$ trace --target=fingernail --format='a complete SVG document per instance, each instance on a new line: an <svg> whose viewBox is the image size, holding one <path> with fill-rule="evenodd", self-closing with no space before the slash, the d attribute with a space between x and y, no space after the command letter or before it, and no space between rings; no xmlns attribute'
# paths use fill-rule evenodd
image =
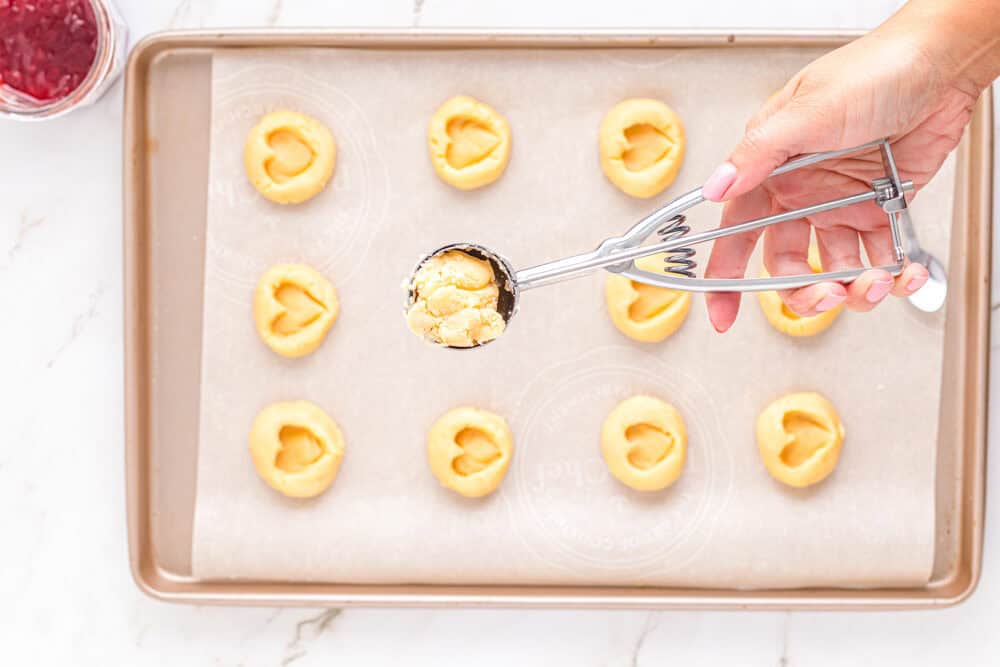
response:
<svg viewBox="0 0 1000 667"><path fill-rule="evenodd" d="M926 282L929 276L925 275L923 276L919 276L912 279L907 283L906 289L911 292L914 292L921 288Z"/></svg>
<svg viewBox="0 0 1000 667"><path fill-rule="evenodd" d="M843 295L833 294L831 293L826 295L815 307L816 312L824 312L833 309L842 303L846 297Z"/></svg>
<svg viewBox="0 0 1000 667"><path fill-rule="evenodd" d="M702 187L702 194L704 198L710 201L720 201L735 181L737 175L737 171L734 165L727 161L718 166Z"/></svg>
<svg viewBox="0 0 1000 667"><path fill-rule="evenodd" d="M873 282L873 283L868 290L865 297L869 303L877 303L883 299L888 294L892 287L893 283L892 281L878 280Z"/></svg>

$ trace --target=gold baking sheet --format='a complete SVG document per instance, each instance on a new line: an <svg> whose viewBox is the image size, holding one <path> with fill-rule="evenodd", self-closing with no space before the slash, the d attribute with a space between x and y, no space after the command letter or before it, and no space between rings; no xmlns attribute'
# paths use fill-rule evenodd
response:
<svg viewBox="0 0 1000 667"><path fill-rule="evenodd" d="M490 588L490 600L497 602L523 602L535 604L566 604L571 602L588 600L594 604L612 605L627 604L689 604L703 592L691 590L681 592L661 589L626 590L609 588L598 589L561 587L556 589L540 585L528 589L520 588ZM957 532L953 529L962 523L963 517L961 513L952 511L940 512L942 506L947 510L962 508L961 504L948 503L949 499L962 496L956 492L956 486L949 489L946 485L938 484L938 492L940 497L938 502L939 514L937 534L938 540L934 573L930 585L916 589L896 592L891 595L896 602L886 600L883 604L899 604L898 599L931 599L936 595L940 598L940 591L949 586L961 586L963 573L960 569L965 565L972 565L974 561L967 550L963 551L961 530ZM149 186L154 199L157 191L166 193L165 187L173 185L172 191L177 193L177 186L186 186L190 188L187 193L201 193L197 195L204 206L205 172L197 173L199 169L190 169L183 174L169 173L162 168L168 164L165 157L168 152L175 149L176 141L180 138L190 142L194 136L196 143L199 137L198 132L205 133L208 129L203 125L199 128L197 120L191 119L189 129L191 133L185 135L185 127L172 127L168 132L177 133L177 136L171 136L158 129L155 135L146 135L142 145L133 145L130 149L141 148L144 162L149 157L148 164L137 165L145 176L149 167ZM437 587L419 587L415 589L407 588L406 591L420 592L420 598L397 598L404 593L398 588L384 587L368 588L346 587L311 587L311 594L293 584L285 588L280 601L293 602L303 602L310 600L331 601L342 598L330 596L349 595L353 601L387 601L419 603L430 603L435 601L474 602L479 598L470 597L475 592L468 588L444 587L444 591ZM152 494L146 497L146 501L156 503L157 509L155 516L158 522L147 522L144 528L152 533L154 528L163 536L163 530L177 532L171 537L183 536L190 528L190 498L185 499L183 494L177 493L176 489L183 488L183 484L176 484L168 494L163 483L169 481L174 483L186 481L190 482L191 471L185 472L178 470L167 472L161 464L157 468L158 476L157 483L152 485ZM157 66L145 72L143 76L153 74L144 86L151 82L156 83L160 93L169 92L169 87L164 84L175 83L174 94L182 86L189 88L200 81L202 86L207 84L205 52L191 49L179 49L175 44L163 51L164 57L155 59ZM182 252L191 253L192 247L197 248L195 261L201 258L199 246L191 242L190 235L186 238L167 238L163 236L162 225L155 225L154 219L173 213L187 213L187 217L192 217L194 206L184 209L185 204L175 200L170 202L164 196L160 201L160 209L150 217L142 220L152 222L151 227L143 229L130 229L129 243L139 241L144 237L132 234L140 232L157 234L155 248L160 253L160 257L152 257L143 263L144 272L155 270L158 266L166 270L166 266L157 263L157 259L164 260L163 253L171 249L171 243L176 244L174 259L178 258ZM146 563L155 563L163 568L159 571L160 576L156 576L156 571L144 570L152 574L142 575L143 569L139 570L141 580L148 582L154 580L160 582L168 580L162 575L171 574L170 580L182 588L196 586L200 592L216 591L210 595L219 595L217 586L227 590L265 590L259 587L254 588L253 582L240 585L252 587L247 589L225 584L211 584L188 581L176 578L190 575L190 570L185 571L186 564L182 549L175 549L168 554L164 547L168 541L173 545L175 541L160 539L157 543L157 552L163 556L151 559L152 554L147 550ZM163 381L180 375L184 368L198 368L199 359L192 359L191 346L187 345L186 359L172 357L169 364L155 366L159 373L154 377L160 383L153 382L144 395L156 394L156 390L163 387ZM781 603L771 599L771 604L820 604L820 602L803 603L802 599L830 602L830 595L842 600L854 599L854 595L861 595L860 599L878 599L884 592L867 592L860 594L848 592L827 592L828 596L809 590L810 598L796 593L781 593ZM185 273L182 279L178 279L174 270L159 275L171 275L170 288L174 308L179 307L181 302L176 300L183 296L184 283L188 280L198 286L190 285L186 297L200 306L200 295L195 294L200 288L200 269ZM964 207L973 214L976 207L969 207L969 196L980 196L973 187L968 187L968 193L960 176L970 160L982 159L981 155L977 158L977 150L982 152L982 147L971 146L959 162L960 182L963 186L958 189L956 200L957 211L961 214ZM197 406L197 396L191 397L192 393L190 387L183 398L179 392L170 392L172 405L168 408L165 401L160 401L161 408L155 414L161 419L172 416L176 418L183 414L191 415L180 404L187 404L187 410L191 409L192 399ZM939 473L950 465L954 470L956 463L962 462L959 458L950 456L949 451L953 453L956 448L947 449L944 442L946 435L944 431L960 425L963 429L969 428L970 422L965 421L942 418L943 432L939 457L941 461ZM956 303L960 303L960 299L952 299L952 311L949 315L949 336L953 338L953 329L966 328L966 335L972 327L967 326L976 319L969 313L978 313L976 308L971 308L955 317L954 312ZM735 597L725 597L732 594L727 591L716 591L710 595L715 604L734 604L734 600L751 599L768 599L771 595L749 594L740 594ZM144 307L153 309L159 315L166 313L162 308L167 306L164 291L162 287L145 292L150 298L146 300ZM176 331L172 334L164 331L165 321L158 317L154 333L158 343L163 343L176 344ZM719 44L722 49L729 42L719 38L704 37L701 46L714 42ZM392 42L392 38L388 36L366 37L384 46ZM133 132L143 127L142 119L133 119L130 114L130 128ZM134 96L136 81L132 79L129 87L130 105L137 106ZM976 179L966 179L965 183L978 183L984 161L977 163ZM959 277L957 285L958 291L953 293L965 294L968 287L963 287L961 279L953 269L953 278ZM539 46L541 37L519 39L529 40L524 45ZM336 40L336 37L314 35L305 39L314 41L322 39ZM148 448L148 439L141 454L145 457L150 457L156 453ZM588 46L607 45L606 40L612 38L606 37L597 38L597 43ZM178 434L184 433L183 429L172 428L171 431L175 436L171 442L176 442ZM130 432L133 433L136 425L135 416L130 414ZM134 354L137 348L135 337L130 342L130 354ZM551 39L564 45L568 37L558 36ZM135 462L137 451L130 449L130 464ZM174 522L169 525L163 518L165 513L173 517ZM512 46L516 44L519 38L511 37L505 39ZM441 39L469 40L473 37L446 37ZM138 193L130 192L130 203L135 203ZM193 335L200 339L200 329L193 334L188 332L188 343ZM970 255L966 264L975 264L975 255ZM618 44L628 41L626 37L615 37ZM943 417L949 417L946 405L941 408ZM982 252L981 238L975 246L977 252ZM161 354L168 348L160 344L157 351ZM150 148L157 150L152 156L145 152ZM129 265L133 266L134 255L130 252ZM176 426L184 422L174 419L171 426ZM187 325L199 318L186 318ZM169 96L172 100L180 102L176 94ZM945 366L951 374L952 365L946 362ZM145 92L157 95L150 86ZM349 44L356 38L343 37ZM187 532L187 544L190 549L190 533ZM945 384L953 380L949 376L945 376ZM133 538L137 538L135 525L133 527ZM951 354L954 346L949 345L947 351ZM162 103L166 100L161 96L156 99ZM148 280L150 274L146 273L141 277ZM953 542L955 548L944 549ZM976 232L976 225L971 225L971 231ZM201 87L200 94L205 95L205 88ZM765 41L769 39L773 44L773 38L759 38ZM129 372L135 372L133 367L130 363ZM130 217L130 224L135 223L135 218ZM970 457L964 457L964 462L970 462ZM174 590L172 594L183 594L178 590ZM956 235L955 240L966 242ZM162 112L157 104L157 115ZM977 419L972 419L971 425L975 425ZM985 270L984 265L980 265L979 270ZM525 312L521 312L520 318L525 317ZM134 508L137 512L140 505L135 505ZM135 67L137 61L133 61L133 72ZM524 324L518 320L514 325ZM168 210L171 206L175 207L174 211ZM171 219L177 219L175 215L170 215ZM179 266L174 262L171 268ZM130 279L130 285L137 286ZM135 443L130 437L130 445ZM973 474L972 483L977 478ZM159 522L158 526L149 525ZM198 219L197 213L192 219ZM525 308L529 308L527 299ZM661 38L665 43L668 38ZM154 137L154 142L147 141ZM187 143L188 149L193 144ZM199 38L189 37L195 41ZM748 43L755 42L751 38ZM132 517L137 514L133 510ZM205 135L201 134L202 142ZM967 577L966 584L971 580ZM469 45L465 40L463 45ZM431 42L421 42L427 45ZM129 294L135 294L133 289ZM129 304L135 304L130 299ZM131 471L137 471L132 466ZM962 479L968 479L963 474ZM165 357L159 356L160 361ZM966 574L971 570L965 569ZM443 42L434 42L439 45ZM690 321L689 326L695 323ZM953 281L953 287L957 284ZM198 184L200 178L202 183Z"/></svg>

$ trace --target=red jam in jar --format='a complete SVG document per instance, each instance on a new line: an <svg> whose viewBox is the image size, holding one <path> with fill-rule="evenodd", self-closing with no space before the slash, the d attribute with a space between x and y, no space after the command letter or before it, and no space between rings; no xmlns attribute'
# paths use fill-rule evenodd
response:
<svg viewBox="0 0 1000 667"><path fill-rule="evenodd" d="M94 10L90 0L0 0L0 84L42 101L56 100L65 97L78 88L87 76L96 58L98 31Z"/></svg>

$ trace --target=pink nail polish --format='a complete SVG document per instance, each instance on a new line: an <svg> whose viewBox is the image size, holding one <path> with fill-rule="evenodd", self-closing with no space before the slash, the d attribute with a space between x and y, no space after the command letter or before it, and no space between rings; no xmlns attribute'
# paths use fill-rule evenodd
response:
<svg viewBox="0 0 1000 667"><path fill-rule="evenodd" d="M888 294L892 287L893 283L892 281L887 281L881 280L873 282L873 283L866 293L865 298L870 303L877 303L883 299Z"/></svg>
<svg viewBox="0 0 1000 667"><path fill-rule="evenodd" d="M912 279L907 283L906 288L909 291L914 292L921 288L924 285L928 278L928 276L919 276Z"/></svg>
<svg viewBox="0 0 1000 667"><path fill-rule="evenodd" d="M728 190L736 180L737 172L736 167L729 162L725 162L718 166L702 187L702 194L704 198L710 201L721 201Z"/></svg>
<svg viewBox="0 0 1000 667"><path fill-rule="evenodd" d="M834 308L841 304L845 298L844 296L836 294L827 294L815 307L816 312L825 312Z"/></svg>

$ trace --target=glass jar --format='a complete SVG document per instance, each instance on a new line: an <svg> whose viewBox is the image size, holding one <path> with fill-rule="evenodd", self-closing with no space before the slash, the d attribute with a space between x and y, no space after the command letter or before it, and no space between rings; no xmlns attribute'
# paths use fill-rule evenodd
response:
<svg viewBox="0 0 1000 667"><path fill-rule="evenodd" d="M111 0L0 0L0 116L23 120L37 120L53 118L96 102L110 87L123 70L128 29Z"/></svg>

